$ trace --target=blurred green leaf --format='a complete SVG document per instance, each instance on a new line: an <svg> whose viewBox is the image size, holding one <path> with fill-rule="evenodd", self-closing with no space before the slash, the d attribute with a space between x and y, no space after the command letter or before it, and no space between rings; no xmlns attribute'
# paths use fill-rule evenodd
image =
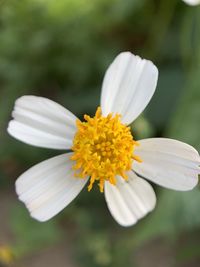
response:
<svg viewBox="0 0 200 267"><path fill-rule="evenodd" d="M158 198L157 207L152 213L148 215L149 219L142 225L138 225L136 230L134 233L134 237L131 242L136 246L140 245L141 243L158 236L164 236L170 238L177 238L179 234L183 231L187 231L192 230L199 228L200 222L200 213L198 212L200 199L200 192L198 188L190 192L179 192L164 190L162 192Z"/></svg>
<svg viewBox="0 0 200 267"><path fill-rule="evenodd" d="M173 138L177 138L190 144L194 146L200 151L200 134L199 130L200 120L200 110L199 106L200 100L200 77L199 73L200 65L200 48L199 44L200 38L199 40L200 32L200 20L199 18L200 12L198 12L195 17L197 22L195 25L194 32L190 32L191 36L193 34L196 41L195 45L191 42L190 44L193 48L193 53L194 57L192 62L192 66L190 65L191 69L187 70L186 76L188 79L185 86L184 94L180 98L179 103L172 120L169 126L169 135Z"/></svg>
<svg viewBox="0 0 200 267"><path fill-rule="evenodd" d="M177 138L194 146L200 150L200 134L199 130L200 120L200 110L199 106L200 92L199 87L200 89L200 81L199 70L197 69L193 71L185 89L185 93L181 99L175 114L174 115L172 121L171 126L169 126L169 135L173 138Z"/></svg>
<svg viewBox="0 0 200 267"><path fill-rule="evenodd" d="M158 85L154 95L147 108L145 111L146 116L153 125L158 129L161 135L167 129L169 122L174 117L174 113L176 109L178 100L181 95L183 86L185 81L183 74L179 66L174 64L173 66L167 66L159 69L159 76Z"/></svg>
<svg viewBox="0 0 200 267"><path fill-rule="evenodd" d="M15 238L14 250L17 257L20 257L34 251L37 251L44 247L53 245L60 240L61 236L61 232L56 222L52 220L48 222L42 223L35 220L31 218L24 206L16 205L14 209L12 210L10 223L12 227Z"/></svg>

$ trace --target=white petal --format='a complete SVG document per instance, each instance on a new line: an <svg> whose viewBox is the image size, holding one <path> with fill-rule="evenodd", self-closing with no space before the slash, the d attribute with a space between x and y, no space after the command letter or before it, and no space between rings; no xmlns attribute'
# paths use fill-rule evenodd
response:
<svg viewBox="0 0 200 267"><path fill-rule="evenodd" d="M53 217L68 205L80 192L86 183L88 179L74 178L74 170L72 170L72 166L74 162L70 160L71 153L60 155L45 161L33 167L27 171L18 178L16 182L16 191L21 201L24 202L30 213L32 217L40 221L45 221Z"/></svg>
<svg viewBox="0 0 200 267"><path fill-rule="evenodd" d="M134 224L143 217L149 212L154 209L156 202L156 197L153 189L150 184L143 179L139 178L139 177L131 171L128 174L129 180L125 181L120 177L117 178L117 186L112 185L108 182L105 183L105 198L109 209L111 213L114 218L120 225L125 226L130 226Z"/></svg>
<svg viewBox="0 0 200 267"><path fill-rule="evenodd" d="M57 149L67 149L71 148L72 144L73 137L76 131L76 117L69 111L60 105L51 100L42 97L30 96L24 96L16 100L14 109L12 115L14 119L9 123L8 130L9 134L19 140L32 145L41 147Z"/></svg>
<svg viewBox="0 0 200 267"><path fill-rule="evenodd" d="M200 0L183 0L186 4L194 6L200 4Z"/></svg>
<svg viewBox="0 0 200 267"><path fill-rule="evenodd" d="M105 117L109 112L118 113L122 115L122 122L129 124L140 115L149 102L153 95L157 84L158 74L158 70L154 64L150 61L146 60L134 55L129 52L123 52L117 56L113 62L109 67L105 75L102 88L101 101L102 112Z"/></svg>
<svg viewBox="0 0 200 267"><path fill-rule="evenodd" d="M176 190L184 191L193 189L197 185L198 181L198 174L200 174L200 158L198 152L191 146L182 142L171 139L161 138L154 138L150 139L146 139L138 141L141 144L135 150L134 154L140 156L143 162L139 163L134 161L132 167L135 172L143 177L152 181L164 187Z"/></svg>

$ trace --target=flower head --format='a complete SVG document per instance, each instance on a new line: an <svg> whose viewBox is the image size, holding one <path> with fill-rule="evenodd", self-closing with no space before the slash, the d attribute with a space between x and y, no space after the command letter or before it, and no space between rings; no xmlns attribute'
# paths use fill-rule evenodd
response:
<svg viewBox="0 0 200 267"><path fill-rule="evenodd" d="M140 161L139 157L138 157L133 154L134 148L137 144L133 139L130 129L131 128L121 123L119 114L117 114L113 117L111 113L104 117L102 116L100 107L99 106L93 119L86 115L84 117L86 122L77 121L77 126L78 130L74 138L72 149L74 153L71 159L75 160L76 164L73 168L80 171L78 175L83 178L90 176L90 183L87 189L90 191L96 179L99 183L100 191L103 192L104 186L104 182L107 181L116 186L116 176L119 175L126 180L128 179L126 172L130 170L134 159Z"/></svg>
<svg viewBox="0 0 200 267"><path fill-rule="evenodd" d="M153 189L146 179L168 188L181 191L190 190L196 186L198 181L200 158L198 152L191 146L175 140L162 138L154 138L142 140L134 140L129 124L137 118L148 104L155 91L158 75L158 71L156 67L151 61L145 60L128 52L124 52L118 55L106 72L103 82L100 105L93 118L85 114L83 122L78 119L69 111L55 102L45 98L33 96L23 96L17 100L12 114L13 120L9 123L8 132L14 137L26 143L37 146L58 149L71 149L70 153L63 154L45 161L33 167L20 176L16 182L16 191L20 200L24 202L33 217L40 221L46 221L58 213L74 199L88 182L88 190L91 190L95 182L98 183L100 191L104 193L109 210L115 219L120 225L129 226L134 224L154 208L156 203L156 197Z"/></svg>

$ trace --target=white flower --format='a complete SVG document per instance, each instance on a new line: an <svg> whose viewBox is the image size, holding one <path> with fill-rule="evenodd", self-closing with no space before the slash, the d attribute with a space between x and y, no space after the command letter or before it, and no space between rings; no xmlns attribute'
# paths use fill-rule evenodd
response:
<svg viewBox="0 0 200 267"><path fill-rule="evenodd" d="M183 0L186 4L194 6L200 4L200 0Z"/></svg>
<svg viewBox="0 0 200 267"><path fill-rule="evenodd" d="M91 190L94 182L98 180L100 191L105 192L105 198L109 209L112 215L121 226L129 226L134 224L154 208L156 203L156 198L153 188L144 178L167 188L184 191L193 189L198 182L200 158L198 152L191 146L175 140L162 138L153 138L135 141L127 125L132 123L141 113L147 105L154 93L157 84L158 72L156 67L151 61L145 60L128 52L124 52L117 56L106 72L103 82L100 105L94 117L84 116L85 121L81 122L69 111L55 102L45 98L33 96L23 96L16 101L12 115L14 119L9 123L8 132L14 137L26 143L40 147L65 150L71 149L72 152L60 155L45 161L33 167L20 176L16 182L16 191L20 200L24 202L30 212L31 216L40 221L45 221L51 218L67 206L80 192L90 179L88 189Z"/></svg>

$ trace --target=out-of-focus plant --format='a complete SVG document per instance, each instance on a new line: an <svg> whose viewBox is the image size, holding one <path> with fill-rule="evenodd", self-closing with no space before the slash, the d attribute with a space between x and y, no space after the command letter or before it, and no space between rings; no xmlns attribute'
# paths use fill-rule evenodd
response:
<svg viewBox="0 0 200 267"><path fill-rule="evenodd" d="M44 247L47 247L57 243L61 237L61 231L58 227L57 222L53 221L43 224L39 223L34 220L22 209L20 205L15 205L12 212L11 217L11 222L10 224L12 228L13 232L15 236L15 241L13 244L13 251L16 258L20 258L25 255L31 252L37 251Z"/></svg>

